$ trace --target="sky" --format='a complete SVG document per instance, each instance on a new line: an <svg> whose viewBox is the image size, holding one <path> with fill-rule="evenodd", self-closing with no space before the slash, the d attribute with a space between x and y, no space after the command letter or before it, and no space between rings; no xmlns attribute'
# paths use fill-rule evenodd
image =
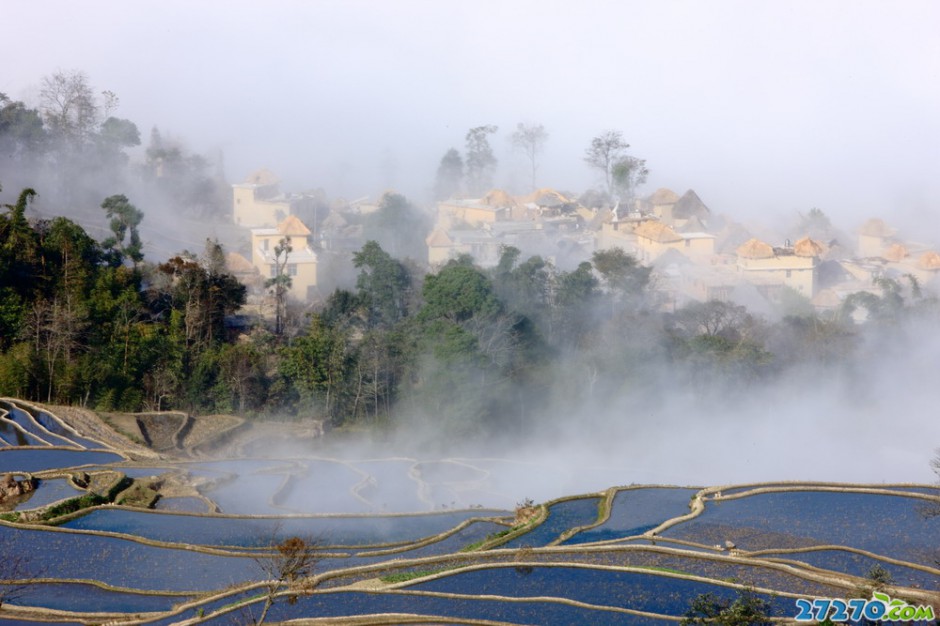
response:
<svg viewBox="0 0 940 626"><path fill-rule="evenodd" d="M582 159L591 138L607 130L621 130L634 156L646 159L651 174L641 193L665 186L681 193L692 187L714 212L751 219L788 218L817 206L850 229L875 214L902 225L940 225L940 80L940 3L929 1L661 1L539 0L454 2L437 0L183 1L6 1L0 51L0 92L36 104L41 78L58 70L84 70L96 90L111 90L121 98L117 114L137 123L145 140L154 124L198 153L224 156L225 174L234 183L263 165L278 173L287 192L323 188L330 196L359 197L394 188L420 201L427 198L441 156L452 146L462 150L467 129L493 123L501 129L492 141L501 165L495 183L510 188L524 188L528 181L522 156L512 151L509 136L517 123L543 124L550 135L540 159L538 184L578 193L600 182Z"/></svg>

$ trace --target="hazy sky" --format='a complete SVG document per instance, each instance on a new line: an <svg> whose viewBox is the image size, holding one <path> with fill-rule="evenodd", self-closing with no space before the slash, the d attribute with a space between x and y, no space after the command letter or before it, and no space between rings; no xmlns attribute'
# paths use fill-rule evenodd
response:
<svg viewBox="0 0 940 626"><path fill-rule="evenodd" d="M713 211L746 214L790 213L818 206L851 227L876 214L903 222L929 213L934 225L940 212L940 36L940 3L933 1L575 1L237 1L7 1L2 12L0 91L35 104L41 77L59 69L83 69L97 90L111 89L122 99L118 114L137 122L145 139L154 124L202 154L224 151L227 177L235 181L264 165L281 175L288 190L322 187L331 195L362 196L392 185L418 198L430 188L440 158L450 146L462 149L468 127L498 124L499 184L526 184L522 160L511 152L507 137L517 122L543 123L549 132L539 183L578 192L598 182L581 158L591 137L606 129L622 129L635 155L647 159L652 174L644 190L694 188Z"/></svg>

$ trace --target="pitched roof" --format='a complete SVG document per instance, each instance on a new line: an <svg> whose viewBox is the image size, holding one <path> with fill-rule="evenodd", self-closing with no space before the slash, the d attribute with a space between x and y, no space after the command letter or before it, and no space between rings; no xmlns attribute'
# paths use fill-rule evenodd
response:
<svg viewBox="0 0 940 626"><path fill-rule="evenodd" d="M707 217L710 213L710 211L693 190L689 189L675 204L673 208L673 216L679 218L689 218L694 216L701 217Z"/></svg>
<svg viewBox="0 0 940 626"><path fill-rule="evenodd" d="M246 183L251 184L264 186L277 184L279 180L277 176L267 168L262 168L249 175L245 181Z"/></svg>
<svg viewBox="0 0 940 626"><path fill-rule="evenodd" d="M300 219L293 215L291 215L286 218L278 225L277 229L280 234L286 236L308 236L312 233L303 223Z"/></svg>
<svg viewBox="0 0 940 626"><path fill-rule="evenodd" d="M737 248L736 252L739 257L754 259L759 259L770 258L774 256L774 249L768 244L755 238L752 238Z"/></svg>
<svg viewBox="0 0 940 626"><path fill-rule="evenodd" d="M669 227L660 222L654 221L643 221L634 231L638 237L641 237L662 243L681 241L683 238Z"/></svg>
<svg viewBox="0 0 940 626"><path fill-rule="evenodd" d="M508 193L500 189L491 189L484 197L480 199L480 203L483 204L494 207L514 207L517 203Z"/></svg>
<svg viewBox="0 0 940 626"><path fill-rule="evenodd" d="M825 247L819 242L814 240L809 237L804 237L794 243L793 248L795 255L803 257L820 257L825 251Z"/></svg>
<svg viewBox="0 0 940 626"><path fill-rule="evenodd" d="M921 268L931 270L940 270L940 254L934 251L927 251L919 259L918 264Z"/></svg>
<svg viewBox="0 0 940 626"><path fill-rule="evenodd" d="M882 257L889 261L898 262L910 255L907 248L901 244L895 242L883 252Z"/></svg>
<svg viewBox="0 0 940 626"><path fill-rule="evenodd" d="M425 240L426 245L430 247L441 247L452 246L454 243L446 231L439 229L435 229Z"/></svg>
<svg viewBox="0 0 940 626"><path fill-rule="evenodd" d="M886 237L894 234L893 230L889 228L883 220L875 218L872 218L865 222L859 230L859 234L876 237Z"/></svg>
<svg viewBox="0 0 940 626"><path fill-rule="evenodd" d="M523 202L530 202L542 207L554 207L570 203L572 201L559 192L551 188L540 188L523 198Z"/></svg>
<svg viewBox="0 0 940 626"><path fill-rule="evenodd" d="M674 192L666 188L660 188L649 197L649 202L655 205L675 204L679 200L679 196Z"/></svg>
<svg viewBox="0 0 940 626"><path fill-rule="evenodd" d="M226 254L225 259L226 266L229 271L237 274L240 273L251 273L256 271L256 270L249 260L239 253L230 252Z"/></svg>

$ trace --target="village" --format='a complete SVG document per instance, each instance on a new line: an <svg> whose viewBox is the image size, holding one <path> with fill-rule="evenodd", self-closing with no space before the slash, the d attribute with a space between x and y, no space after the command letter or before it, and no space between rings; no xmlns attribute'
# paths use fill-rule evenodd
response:
<svg viewBox="0 0 940 626"><path fill-rule="evenodd" d="M470 255L479 267L494 267L507 246L518 248L524 256L539 255L560 269L572 268L598 250L620 248L654 270L656 300L664 311L673 311L689 302L724 301L746 306L750 311L773 318L795 307L822 313L839 309L849 295L862 292L882 296L878 278L897 279L913 288L935 291L940 284L940 255L930 243L908 241L881 218L868 218L847 232L836 229L822 212L813 208L795 228L803 230L774 239L756 237L745 226L715 212L690 188L681 195L665 187L629 202L588 206L553 189L544 187L526 195L515 196L496 188L479 198L452 197L437 203L426 238L426 258L415 260L433 271L461 255ZM244 230L241 251L227 254L228 269L251 289L249 301L261 304L261 312L274 310L264 284L281 273L290 277L290 297L308 306L322 301L332 290L354 275L351 255L365 243L361 217L377 212L382 201L339 202L315 217L316 224L306 224L295 213L304 196L282 192L278 177L268 169L260 169L233 187L233 222ZM865 309L852 312L857 321L864 321Z"/></svg>

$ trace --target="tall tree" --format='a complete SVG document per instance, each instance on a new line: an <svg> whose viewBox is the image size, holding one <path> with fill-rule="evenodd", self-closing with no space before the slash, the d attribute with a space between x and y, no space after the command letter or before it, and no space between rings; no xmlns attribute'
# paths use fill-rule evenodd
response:
<svg viewBox="0 0 940 626"><path fill-rule="evenodd" d="M385 252L377 242L369 240L353 258L355 267L360 270L357 280L357 287L359 294L368 312L369 326L392 326L406 316L407 289L410 285L410 279L407 269L398 261Z"/></svg>
<svg viewBox="0 0 940 626"><path fill-rule="evenodd" d="M451 197L458 193L462 185L464 174L464 162L459 152L455 148L450 148L442 158L437 171L434 188L434 200L443 200Z"/></svg>
<svg viewBox="0 0 940 626"><path fill-rule="evenodd" d="M466 172L468 191L471 196L478 197L492 187L493 175L497 164L497 160L493 153L488 137L498 131L498 127L493 124L471 128L466 135Z"/></svg>
<svg viewBox="0 0 940 626"><path fill-rule="evenodd" d="M628 203L633 199L636 188L646 182L649 172L646 166L646 160L626 155L618 158L614 163L611 174L611 182L613 186L613 192L621 201Z"/></svg>
<svg viewBox="0 0 940 626"><path fill-rule="evenodd" d="M591 167L599 171L604 178L605 188L608 194L614 193L616 184L624 185L634 181L639 174L645 170L645 161L634 160L625 153L630 146L624 139L621 131L607 131L591 139L591 145L585 151L584 161Z"/></svg>
<svg viewBox="0 0 940 626"><path fill-rule="evenodd" d="M102 244L106 248L116 250L121 257L129 257L135 266L143 260L142 243L139 234L138 227L143 218L144 214L129 202L128 198L122 194L110 196L103 201L101 205L110 220L110 226L113 236L106 239ZM126 244L124 238L128 238Z"/></svg>
<svg viewBox="0 0 940 626"><path fill-rule="evenodd" d="M58 138L63 139L74 147L78 147L90 140L97 126L99 110L96 99L87 77L83 72L73 70L67 72L59 71L42 79L40 91L40 107L51 132Z"/></svg>
<svg viewBox="0 0 940 626"><path fill-rule="evenodd" d="M266 281L265 286L272 289L275 299L275 334L279 337L283 334L283 325L287 296L292 284L292 279L286 270L290 253L293 252L289 237L283 237L274 248L274 275Z"/></svg>
<svg viewBox="0 0 940 626"><path fill-rule="evenodd" d="M527 125L519 122L516 129L511 137L511 141L514 148L521 151L529 161L531 168L531 186L533 190L537 188L536 182L537 166L538 157L542 150L548 138L548 134L543 125L539 124Z"/></svg>

